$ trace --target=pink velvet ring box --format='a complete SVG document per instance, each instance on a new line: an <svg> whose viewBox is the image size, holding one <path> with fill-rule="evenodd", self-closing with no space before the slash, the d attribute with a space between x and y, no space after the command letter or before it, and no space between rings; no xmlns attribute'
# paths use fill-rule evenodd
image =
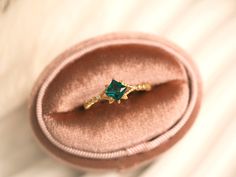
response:
<svg viewBox="0 0 236 177"><path fill-rule="evenodd" d="M97 37L80 43L61 54L43 71L33 89L30 104L30 119L36 138L49 153L58 159L80 169L89 170L115 170L128 169L146 164L150 162L177 142L188 130L196 118L201 103L201 84L198 71L188 55L181 49L163 39L150 34L136 33L115 33ZM145 92L137 92L130 94L128 100L123 100L121 104L104 102L98 103L88 110L83 109L83 103L92 97L100 94L111 81L113 79L134 85L145 82L151 83L153 87L151 91Z"/></svg>

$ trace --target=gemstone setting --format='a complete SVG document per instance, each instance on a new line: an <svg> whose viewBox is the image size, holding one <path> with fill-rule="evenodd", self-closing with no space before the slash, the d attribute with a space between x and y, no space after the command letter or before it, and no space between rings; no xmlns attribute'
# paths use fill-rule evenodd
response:
<svg viewBox="0 0 236 177"><path fill-rule="evenodd" d="M117 81L113 79L107 88L106 87L105 94L108 96L114 99L114 100L118 100L117 101L121 99L125 92L127 88L127 87L120 82Z"/></svg>

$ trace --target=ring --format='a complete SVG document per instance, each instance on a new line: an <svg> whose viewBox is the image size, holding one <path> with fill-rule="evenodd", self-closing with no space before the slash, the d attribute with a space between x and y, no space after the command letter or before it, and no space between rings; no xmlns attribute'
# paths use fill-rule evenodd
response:
<svg viewBox="0 0 236 177"><path fill-rule="evenodd" d="M150 91L152 87L151 84L147 83L143 83L135 85L130 85L123 82L119 82L113 79L112 79L111 83L108 86L106 85L105 89L100 95L93 97L85 102L83 106L84 106L85 109L88 109L93 105L98 102L106 100L111 104L115 102L115 101L120 104L122 99L125 100L129 99L128 98L128 94L134 91Z"/></svg>

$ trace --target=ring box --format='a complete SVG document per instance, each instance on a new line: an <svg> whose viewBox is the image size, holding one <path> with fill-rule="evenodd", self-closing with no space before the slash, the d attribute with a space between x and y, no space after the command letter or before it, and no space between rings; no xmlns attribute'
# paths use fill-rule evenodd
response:
<svg viewBox="0 0 236 177"><path fill-rule="evenodd" d="M52 63L47 66L40 76L33 89L30 102L30 120L36 138L44 148L54 157L74 167L84 170L120 170L138 167L150 162L177 142L189 129L193 123L199 110L202 94L201 81L197 70L191 59L183 50L171 43L157 36L143 33L113 33L87 40L69 49L57 57ZM148 92L136 92L129 95L129 100L122 100L120 104L109 104L105 102L98 103L88 110L83 109L83 103L90 98L99 94L112 79L135 85L144 82L152 83L153 89Z"/></svg>

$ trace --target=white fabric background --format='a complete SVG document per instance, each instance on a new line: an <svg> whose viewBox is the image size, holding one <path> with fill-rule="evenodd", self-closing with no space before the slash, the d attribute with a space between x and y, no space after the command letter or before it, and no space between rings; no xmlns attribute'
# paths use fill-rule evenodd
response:
<svg viewBox="0 0 236 177"><path fill-rule="evenodd" d="M11 177L69 177L73 176L94 177L183 177L236 177L236 58L236 0L231 0L0 0L0 99L0 177ZM204 84L204 97L201 111L196 122L187 135L175 146L163 154L151 165L143 169L131 172L120 173L112 172L103 174L89 173L82 173L65 166L52 159L40 149L34 140L29 125L27 107L27 100L34 82L44 67L55 57L67 48L82 40L96 35L116 31L137 31L154 33L163 36L179 45L192 55L201 72Z"/></svg>

